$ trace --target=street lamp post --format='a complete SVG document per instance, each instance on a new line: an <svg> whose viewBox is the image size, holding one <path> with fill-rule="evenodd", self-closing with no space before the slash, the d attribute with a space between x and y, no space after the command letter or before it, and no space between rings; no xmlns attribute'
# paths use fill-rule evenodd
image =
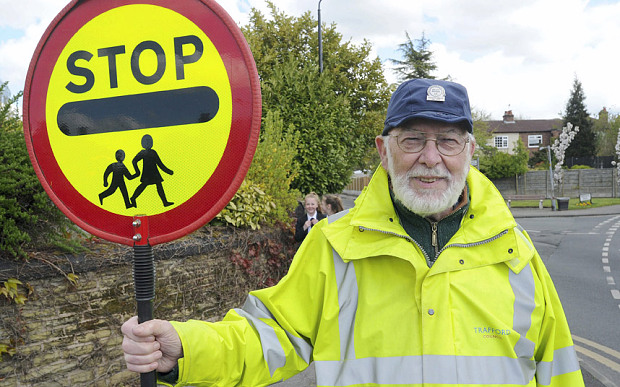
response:
<svg viewBox="0 0 620 387"><path fill-rule="evenodd" d="M319 0L318 7L318 38L319 60L319 70L321 74L323 71L323 55L322 42L321 21L321 8L320 10L321 2L323 0Z"/></svg>
<svg viewBox="0 0 620 387"><path fill-rule="evenodd" d="M551 205L552 211L556 211L556 207L554 199L554 192L555 194L554 186L554 182L552 169L551 150L551 146L543 146L538 149L540 150L547 149L549 168L550 175L551 193L550 197L551 201Z"/></svg>

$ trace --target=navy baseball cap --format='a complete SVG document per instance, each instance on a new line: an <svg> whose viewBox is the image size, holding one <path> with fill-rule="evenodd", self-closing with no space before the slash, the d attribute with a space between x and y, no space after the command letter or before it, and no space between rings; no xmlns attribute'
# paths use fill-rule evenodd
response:
<svg viewBox="0 0 620 387"><path fill-rule="evenodd" d="M432 79L412 79L401 84L393 94L388 106L384 129L381 135L387 135L392 128L402 126L406 121L416 118L421 118L450 123L463 123L469 133L473 133L473 123L467 90L460 84L447 81Z"/></svg>

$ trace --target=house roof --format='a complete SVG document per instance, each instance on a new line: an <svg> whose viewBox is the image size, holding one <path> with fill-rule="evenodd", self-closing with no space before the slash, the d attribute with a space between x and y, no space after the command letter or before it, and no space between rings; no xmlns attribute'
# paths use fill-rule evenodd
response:
<svg viewBox="0 0 620 387"><path fill-rule="evenodd" d="M540 133L557 131L561 130L563 122L561 119L554 119L522 120L515 121L513 111L509 110L504 113L502 121L487 121L488 125L488 133Z"/></svg>
<svg viewBox="0 0 620 387"><path fill-rule="evenodd" d="M539 119L535 120L523 120L506 122L504 121L487 121L488 125L488 131L492 133L536 133L551 132L555 130L561 130L563 121L560 119Z"/></svg>

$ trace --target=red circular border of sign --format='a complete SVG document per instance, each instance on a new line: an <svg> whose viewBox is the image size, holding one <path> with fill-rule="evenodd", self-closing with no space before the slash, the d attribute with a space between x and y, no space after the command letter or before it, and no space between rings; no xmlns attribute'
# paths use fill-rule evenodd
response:
<svg viewBox="0 0 620 387"><path fill-rule="evenodd" d="M241 31L223 8L211 0L151 0L139 1L123 0L117 1L73 0L56 17L47 29L37 46L29 67L23 99L24 133L29 154L36 173L44 188L55 204L76 224L92 234L113 242L133 245L133 217L114 214L97 206L86 199L71 185L60 168L53 154L47 133L45 113L49 81L56 61L71 37L86 23L100 14L116 7L133 4L151 4L170 9L189 19L206 33L222 58L230 80L233 101L231 131L223 156L211 177L195 195L184 203L164 213L149 216L149 243L153 245L177 239L199 228L215 217L232 198L242 182L250 166L258 141L261 119L261 99L259 78L253 56ZM208 33L203 26L210 26Z"/></svg>

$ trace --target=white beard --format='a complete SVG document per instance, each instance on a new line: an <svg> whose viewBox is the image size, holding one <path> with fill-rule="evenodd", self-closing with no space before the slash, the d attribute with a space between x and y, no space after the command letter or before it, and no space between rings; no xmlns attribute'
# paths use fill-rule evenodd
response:
<svg viewBox="0 0 620 387"><path fill-rule="evenodd" d="M453 175L443 166L439 165L433 168L426 168L421 165L413 168L404 174L398 174L394 171L392 154L391 154L389 143L386 146L388 165L388 173L391 178L393 192L395 196L407 209L420 216L425 217L442 213L451 207L456 204L465 186L467 176L470 166L471 156L469 153L466 161L460 173ZM418 176L433 176L446 178L448 185L448 189L440 191L436 189L413 189L410 184L410 179Z"/></svg>

